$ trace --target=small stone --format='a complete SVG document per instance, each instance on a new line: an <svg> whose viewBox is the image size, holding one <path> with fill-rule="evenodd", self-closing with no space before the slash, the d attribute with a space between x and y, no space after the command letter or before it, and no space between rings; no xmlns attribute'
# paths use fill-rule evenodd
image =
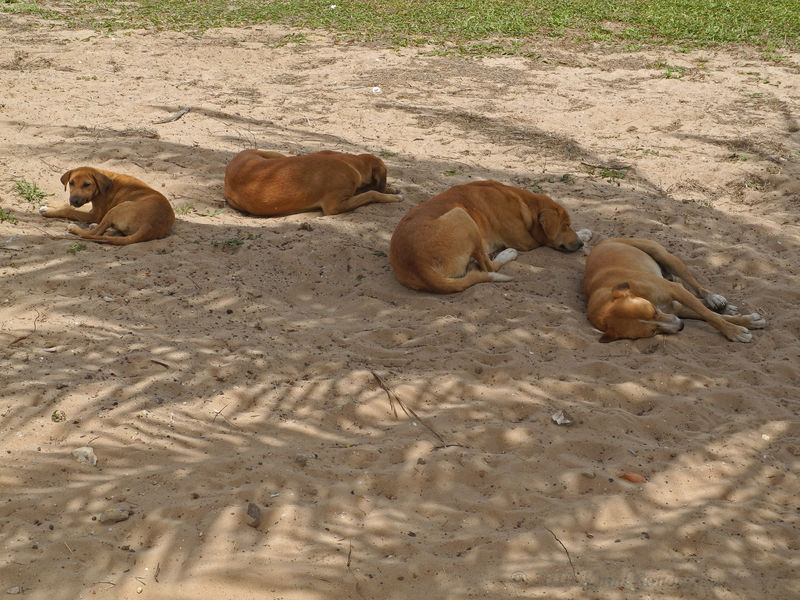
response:
<svg viewBox="0 0 800 600"><path fill-rule="evenodd" d="M6 594L13 595L17 595L22 593L22 588L19 586L14 586L7 589L6 590Z"/></svg>
<svg viewBox="0 0 800 600"><path fill-rule="evenodd" d="M96 466L98 460L91 446L85 446L80 448L73 450L72 454L79 462L93 466Z"/></svg>
<svg viewBox="0 0 800 600"><path fill-rule="evenodd" d="M110 523L120 522L128 519L131 513L127 510L116 508L112 508L104 511L98 516L98 520L103 523Z"/></svg>
<svg viewBox="0 0 800 600"><path fill-rule="evenodd" d="M417 464L422 465L426 464L426 461L424 457L419 457L417 461Z"/></svg>
<svg viewBox="0 0 800 600"><path fill-rule="evenodd" d="M261 512L259 507L252 502L248 504L247 513L247 525L254 528L258 528L261 522Z"/></svg>
<svg viewBox="0 0 800 600"><path fill-rule="evenodd" d="M572 417L562 409L551 416L551 420L558 425L566 426L571 425L574 421Z"/></svg>

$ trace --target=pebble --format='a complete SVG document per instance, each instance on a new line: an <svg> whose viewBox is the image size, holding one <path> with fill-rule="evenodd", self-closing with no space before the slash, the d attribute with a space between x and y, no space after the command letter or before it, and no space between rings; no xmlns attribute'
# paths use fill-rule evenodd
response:
<svg viewBox="0 0 800 600"><path fill-rule="evenodd" d="M573 418L569 414L562 410L561 410L551 415L551 420L558 425L571 425L573 422Z"/></svg>
<svg viewBox="0 0 800 600"><path fill-rule="evenodd" d="M258 528L261 522L261 512L259 507L252 502L248 504L247 513L246 512L247 517L246 521L248 526L255 528Z"/></svg>
<svg viewBox="0 0 800 600"><path fill-rule="evenodd" d="M103 523L107 523L111 522L114 523L123 521L128 519L131 513L127 510L116 508L111 508L104 511L98 516L98 520Z"/></svg>
<svg viewBox="0 0 800 600"><path fill-rule="evenodd" d="M7 589L6 590L6 594L13 595L21 594L23 589L19 586L14 586Z"/></svg>
<svg viewBox="0 0 800 600"><path fill-rule="evenodd" d="M94 452L92 447L88 446L83 446L85 447L78 448L72 451L72 454L79 462L93 466L96 466L98 459Z"/></svg>

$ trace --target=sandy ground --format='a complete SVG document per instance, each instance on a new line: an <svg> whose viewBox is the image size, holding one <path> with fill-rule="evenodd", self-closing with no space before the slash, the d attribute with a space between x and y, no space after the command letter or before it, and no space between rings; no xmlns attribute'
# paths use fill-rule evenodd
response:
<svg viewBox="0 0 800 600"><path fill-rule="evenodd" d="M349 44L310 32L299 46L278 26L218 31L198 37L170 32L107 34L43 27L0 13L0 206L19 221L0 223L0 592L47 600L84 598L233 599L527 598L784 599L800 597L800 397L800 225L800 56L787 51L779 62L748 49L623 52L543 43L536 57L464 58ZM406 210L452 185L484 177L545 191L569 208L576 226L596 232L586 250L572 255L537 249L504 268L512 283L479 285L452 297L411 292L396 283L386 258L391 232ZM598 239L615 236L649 236L682 257L702 280L742 309L766 314L769 325L748 344L731 343L704 323L689 323L680 335L603 344L586 318L581 282L585 254ZM226 207L221 187L225 165L235 153L250 146L296 154L324 149L381 154L405 200L332 217L308 214L272 219L250 218ZM180 214L168 238L131 247L73 246L64 221L46 219L14 193L13 178L37 183L56 204L67 200L59 175L83 163L133 175L164 191ZM71 453L87 444L95 450L97 466L80 464ZM573 416L573 426L555 426L550 416L563 409ZM130 512L126 521L103 521L109 508ZM647 483L623 482L620 471L641 473ZM155 124L185 106L192 110L177 121Z"/></svg>

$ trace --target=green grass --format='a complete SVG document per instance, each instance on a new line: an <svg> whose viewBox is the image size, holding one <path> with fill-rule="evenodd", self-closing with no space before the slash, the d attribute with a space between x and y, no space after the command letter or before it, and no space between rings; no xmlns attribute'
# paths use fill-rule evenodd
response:
<svg viewBox="0 0 800 600"><path fill-rule="evenodd" d="M38 187L37 184L20 179L12 180L15 185L14 193L20 198L30 203L40 204L44 198L54 195L45 192Z"/></svg>
<svg viewBox="0 0 800 600"><path fill-rule="evenodd" d="M5 211L4 209L0 208L0 222L7 222L15 225L19 220L9 212Z"/></svg>
<svg viewBox="0 0 800 600"><path fill-rule="evenodd" d="M697 44L749 43L772 49L782 46L797 46L800 35L800 0L447 0L436 2L428 0L273 0L143 0L124 2L105 0L64 1L0 0L0 10L32 13L58 24L107 31L144 28L202 31L212 28L267 23L279 23L302 28L317 28L337 32L351 39L376 41L384 44L405 46L435 44L471 53L488 54L530 52L518 40L547 36L570 36L578 39L619 42L626 48L640 43ZM286 43L303 43L305 37L301 35L286 39Z"/></svg>
<svg viewBox="0 0 800 600"><path fill-rule="evenodd" d="M78 252L86 250L86 245L82 243L78 242L73 242L67 247L67 252L73 254L77 254Z"/></svg>

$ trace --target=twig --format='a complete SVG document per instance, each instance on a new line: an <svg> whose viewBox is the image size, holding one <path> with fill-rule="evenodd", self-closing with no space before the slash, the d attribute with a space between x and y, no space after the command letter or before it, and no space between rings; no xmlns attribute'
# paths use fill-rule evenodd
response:
<svg viewBox="0 0 800 600"><path fill-rule="evenodd" d="M353 546L352 542L349 542L349 548L348 553L346 566L349 571L351 564L351 558L353 547Z"/></svg>
<svg viewBox="0 0 800 600"><path fill-rule="evenodd" d="M151 358L150 361L154 363L169 369L170 367L168 364L162 361L154 359Z"/></svg>
<svg viewBox="0 0 800 600"><path fill-rule="evenodd" d="M41 318L41 314L38 310L34 309L37 315L33 322L33 330L27 334L24 335L17 338L8 344L9 347L27 338L36 333L37 329L37 321Z"/></svg>
<svg viewBox="0 0 800 600"><path fill-rule="evenodd" d="M578 580L574 566L569 553L566 547L560 539L556 535L550 528L544 527L554 538L561 546L564 550L568 559L570 566L572 570L574 581L578 583Z"/></svg>
<svg viewBox="0 0 800 600"><path fill-rule="evenodd" d="M160 562L158 562L156 567L155 570L153 577L155 582L158 583L158 578L160 571Z"/></svg>
<svg viewBox="0 0 800 600"><path fill-rule="evenodd" d="M605 168L618 170L631 169L632 165L624 163L610 163L605 165L592 163L585 161L581 161L581 164L592 168L603 169Z"/></svg>
<svg viewBox="0 0 800 600"><path fill-rule="evenodd" d="M226 404L223 408L218 410L212 409L214 413L214 417L212 420L212 424L218 416L222 418L228 425L238 430L239 428L228 420L225 416L220 413L227 408L228 404Z"/></svg>
<svg viewBox="0 0 800 600"><path fill-rule="evenodd" d="M448 444L439 433L418 416L414 410L406 406L403 402L385 383L375 371L370 370L380 387L386 392L390 402L390 406L396 418L398 415L395 404L399 405L405 414L410 418L415 419L430 431L439 441L441 445L436 447L436 449L444 448L454 446L460 446L460 444Z"/></svg>
<svg viewBox="0 0 800 600"><path fill-rule="evenodd" d="M64 544L66 548L67 548L70 553L74 553L74 550L70 548L68 544L65 541Z"/></svg>
<svg viewBox="0 0 800 600"><path fill-rule="evenodd" d="M153 121L154 124L162 124L171 122L175 121L179 119L190 111L192 107L185 107L180 110L165 118L160 120Z"/></svg>

